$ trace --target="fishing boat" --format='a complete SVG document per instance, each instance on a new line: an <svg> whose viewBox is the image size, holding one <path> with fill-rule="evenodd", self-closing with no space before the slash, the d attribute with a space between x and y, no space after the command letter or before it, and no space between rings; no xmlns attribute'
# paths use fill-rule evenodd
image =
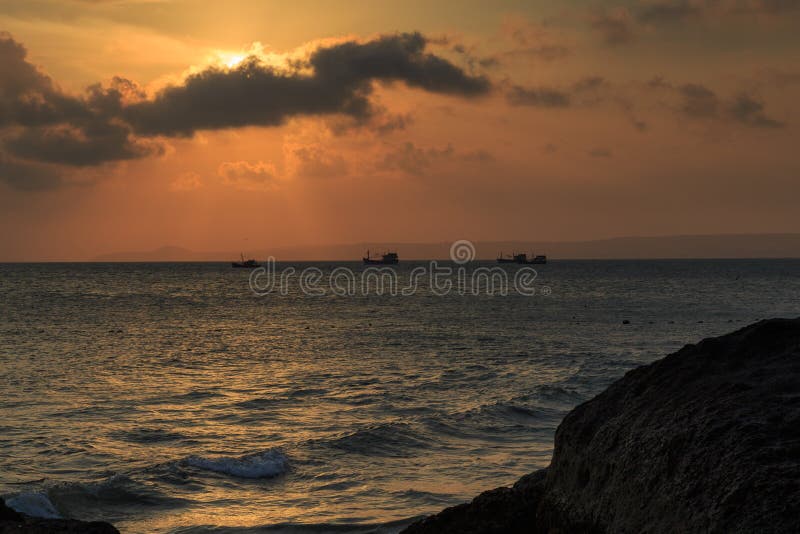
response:
<svg viewBox="0 0 800 534"><path fill-rule="evenodd" d="M528 264L545 264L547 263L547 259L546 255L535 255L533 258L527 261Z"/></svg>
<svg viewBox="0 0 800 534"><path fill-rule="evenodd" d="M240 255L240 261L236 262L236 261L230 263L233 268L256 268L261 265L254 259L249 259L245 260L242 252Z"/></svg>
<svg viewBox="0 0 800 534"><path fill-rule="evenodd" d="M370 256L370 252L371 251L367 250L367 255L362 258L364 265L393 265L399 262L398 254L395 252L387 252L383 254L380 258Z"/></svg>
<svg viewBox="0 0 800 534"><path fill-rule="evenodd" d="M510 256L505 256L501 253L496 260L499 263L533 264L547 264L547 257L544 255L531 255L533 256L530 260L526 253L514 253Z"/></svg>
<svg viewBox="0 0 800 534"><path fill-rule="evenodd" d="M500 253L497 259L497 263L517 263L516 258L517 257L513 254L510 256L506 256L501 253Z"/></svg>

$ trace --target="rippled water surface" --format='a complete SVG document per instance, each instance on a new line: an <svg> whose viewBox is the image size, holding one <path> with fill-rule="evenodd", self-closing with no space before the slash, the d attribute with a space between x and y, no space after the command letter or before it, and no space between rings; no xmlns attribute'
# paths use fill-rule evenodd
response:
<svg viewBox="0 0 800 534"><path fill-rule="evenodd" d="M538 268L537 287L552 289L550 296L436 296L424 288L410 296L309 297L293 289L288 295L255 296L248 290L248 272L220 264L0 264L0 492L12 506L32 514L110 520L124 532L204 531L219 527L266 527L324 531L332 525L350 525L353 531L396 531L410 519L468 499L483 490L513 483L518 477L548 463L555 428L566 411L595 394L627 370L707 336L721 334L764 317L800 315L800 261L793 260L699 261L556 261ZM402 279L415 264L396 266ZM355 264L327 264L323 272L339 266L363 269Z"/></svg>

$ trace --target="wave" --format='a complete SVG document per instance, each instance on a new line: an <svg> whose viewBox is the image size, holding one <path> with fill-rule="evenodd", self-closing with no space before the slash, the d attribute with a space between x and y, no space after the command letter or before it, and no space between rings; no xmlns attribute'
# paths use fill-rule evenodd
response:
<svg viewBox="0 0 800 534"><path fill-rule="evenodd" d="M410 518L381 523L344 524L340 523L322 523L314 524L286 523L249 527L233 527L204 525L181 527L171 530L172 534L237 534L262 533L267 532L271 534L332 534L336 533L349 534L397 534L410 524L425 516L416 516Z"/></svg>
<svg viewBox="0 0 800 534"><path fill-rule="evenodd" d="M80 517L95 520L105 520L113 522L129 514L131 510L170 510L187 506L190 501L180 497L170 495L152 483L137 481L127 475L117 473L102 480L78 482L74 481L54 481L43 479L29 483L35 486L23 492L5 495L4 499L7 505L20 512L33 517L46 518Z"/></svg>
<svg viewBox="0 0 800 534"><path fill-rule="evenodd" d="M430 446L429 440L418 432L410 423L389 422L378 424L370 425L352 432L338 436L328 440L322 440L326 445L338 449L369 456L406 457L415 455L420 450Z"/></svg>
<svg viewBox="0 0 800 534"><path fill-rule="evenodd" d="M5 498L5 503L10 507L18 512L34 517L56 519L62 517L45 492L25 492L10 496Z"/></svg>
<svg viewBox="0 0 800 534"><path fill-rule="evenodd" d="M194 468L229 475L234 477L255 479L260 478L270 478L278 476L287 472L289 468L288 458L276 448L261 452L237 457L228 457L224 456L207 458L199 456L190 456L183 461L184 464Z"/></svg>
<svg viewBox="0 0 800 534"><path fill-rule="evenodd" d="M130 442L146 444L185 440L189 437L181 433L170 431L162 428L152 427L141 427L132 429L114 432L110 435L117 439Z"/></svg>

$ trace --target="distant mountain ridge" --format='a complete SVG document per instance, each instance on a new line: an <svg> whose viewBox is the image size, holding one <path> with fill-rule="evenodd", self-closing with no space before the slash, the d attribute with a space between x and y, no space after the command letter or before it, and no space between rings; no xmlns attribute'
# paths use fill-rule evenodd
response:
<svg viewBox="0 0 800 534"><path fill-rule="evenodd" d="M800 234L752 234L684 235L653 237L623 237L597 240L556 242L540 241L475 241L476 259L495 259L499 253L509 254L514 251L547 255L552 259L625 259L756 258L800 258ZM446 259L450 257L450 243L405 243L387 242L308 246L279 247L245 251L245 255L261 260L271 256L280 261L359 261L368 248L375 255L387 250L396 250L402 260ZM93 261L118 262L227 261L238 259L240 251L201 252L175 246L166 246L150 251L112 253L98 256Z"/></svg>

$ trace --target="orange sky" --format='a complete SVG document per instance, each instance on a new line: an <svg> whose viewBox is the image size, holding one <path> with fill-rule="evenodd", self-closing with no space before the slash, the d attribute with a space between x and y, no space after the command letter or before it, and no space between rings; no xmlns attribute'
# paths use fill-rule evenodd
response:
<svg viewBox="0 0 800 534"><path fill-rule="evenodd" d="M708 233L799 232L800 160L797 154L797 101L800 96L800 3L781 0L684 0L599 2L347 2L226 2L89 0L0 2L0 100L0 260L88 259L103 253L176 245L196 250L234 250L298 244L472 240L576 240L615 236Z"/></svg>

